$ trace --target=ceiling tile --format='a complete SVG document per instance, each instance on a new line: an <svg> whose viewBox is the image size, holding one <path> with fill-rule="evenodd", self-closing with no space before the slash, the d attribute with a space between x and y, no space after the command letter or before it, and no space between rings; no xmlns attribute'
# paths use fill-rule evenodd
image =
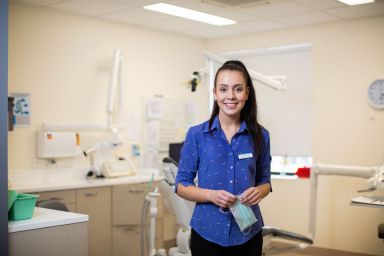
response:
<svg viewBox="0 0 384 256"><path fill-rule="evenodd" d="M312 25L322 23L332 22L337 21L342 19L332 15L326 14L322 12L315 11L315 12L306 13L301 15L286 16L273 18L273 20L286 24L294 26L301 26Z"/></svg>
<svg viewBox="0 0 384 256"><path fill-rule="evenodd" d="M141 8L133 8L131 9L126 9L122 11L107 14L99 16L101 18L113 21L121 22L131 24L139 25L143 25L161 21L163 21L171 19L172 17L168 15L155 12L151 11Z"/></svg>
<svg viewBox="0 0 384 256"><path fill-rule="evenodd" d="M106 0L70 0L66 1L63 1L57 4L48 6L48 9L64 11L90 16L96 16L101 14L120 10L128 7L125 5L119 3Z"/></svg>
<svg viewBox="0 0 384 256"><path fill-rule="evenodd" d="M175 17L169 20L152 23L145 26L153 29L157 29L165 31L176 32L188 30L189 30L203 29L213 25L204 24L200 22L193 21Z"/></svg>
<svg viewBox="0 0 384 256"><path fill-rule="evenodd" d="M305 6L310 7L314 9L321 10L345 6L346 5L336 0L294 0L294 2L301 4Z"/></svg>
<svg viewBox="0 0 384 256"><path fill-rule="evenodd" d="M241 8L243 11L259 17L267 18L280 16L287 15L291 15L300 14L313 11L313 9L304 6L293 2L291 1L287 1L285 2L278 2L274 4L267 4L254 6L245 8Z"/></svg>
<svg viewBox="0 0 384 256"><path fill-rule="evenodd" d="M384 3L380 2L376 2L378 3L373 3L369 4L354 6L350 6L338 8L326 10L327 13L346 19L362 18L364 17L375 16L384 15Z"/></svg>
<svg viewBox="0 0 384 256"><path fill-rule="evenodd" d="M132 6L137 7L143 7L143 6L157 3L161 2L165 2L166 1L156 0L111 0L109 1L121 3Z"/></svg>
<svg viewBox="0 0 384 256"><path fill-rule="evenodd" d="M219 27L214 27L216 28L211 28L192 30L184 31L181 33L188 35L202 38L207 39L217 38L229 36L238 35L244 33L239 31L233 30L227 28Z"/></svg>
<svg viewBox="0 0 384 256"><path fill-rule="evenodd" d="M234 29L245 32L252 32L252 33L265 31L270 30L282 29L290 27L288 25L263 19L262 19L254 21L235 24L233 25Z"/></svg>
<svg viewBox="0 0 384 256"><path fill-rule="evenodd" d="M11 0L8 2L12 3L25 5L30 6L36 6L40 7L49 5L58 3L64 1L62 0Z"/></svg>
<svg viewBox="0 0 384 256"><path fill-rule="evenodd" d="M257 17L248 13L243 12L240 10L232 8L222 8L222 9L210 12L211 14L222 17L235 20L235 21L240 22L249 21L253 20L258 19Z"/></svg>

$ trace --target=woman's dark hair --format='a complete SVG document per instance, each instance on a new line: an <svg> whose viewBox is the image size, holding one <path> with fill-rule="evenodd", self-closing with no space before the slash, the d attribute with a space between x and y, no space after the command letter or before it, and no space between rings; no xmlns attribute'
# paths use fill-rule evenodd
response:
<svg viewBox="0 0 384 256"><path fill-rule="evenodd" d="M241 73L246 81L246 85L249 89L249 93L248 98L240 114L240 122L245 121L245 122L252 137L254 142L254 147L256 156L258 156L261 150L264 141L262 133L262 127L258 121L257 104L255 91L252 80L245 66L241 61L235 60L231 60L224 63L218 70L215 76L214 85L215 90L216 88L217 78L219 73L225 70L237 71ZM219 107L217 102L215 100L213 107L211 115L209 122L209 129L219 112Z"/></svg>

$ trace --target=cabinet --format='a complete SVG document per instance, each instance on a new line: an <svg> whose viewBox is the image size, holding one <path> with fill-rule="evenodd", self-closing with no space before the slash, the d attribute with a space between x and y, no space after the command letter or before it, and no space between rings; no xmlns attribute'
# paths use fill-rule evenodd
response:
<svg viewBox="0 0 384 256"><path fill-rule="evenodd" d="M143 229L141 229L141 215L145 197L148 192L147 187L147 183L134 183L132 184L127 184L88 188L45 192L38 192L39 197L37 201L48 200L58 200L64 202L71 212L76 212L89 215L88 230L88 252L90 256L98 255L107 256L112 255L116 256L123 255L140 256L141 230L147 232L149 224L149 213L146 220L147 226ZM155 237L156 249L164 247L163 239L164 235L162 198L158 197L158 211L156 223L156 233ZM148 241L146 232L144 242ZM148 248L147 243L144 248ZM158 185L155 181L154 186Z"/></svg>
<svg viewBox="0 0 384 256"><path fill-rule="evenodd" d="M139 184L130 184L113 186L112 191L112 203L113 207L112 211L113 237L113 242L112 246L113 256L128 255L140 255L141 246L141 242L144 242L144 248L148 247L146 242L148 226L141 228L141 218L144 201L147 192L145 183L141 183ZM163 247L163 238L162 215L161 198L158 199L158 213L156 223L156 230L155 241L157 249ZM141 233L143 229L145 233L144 241L141 241ZM149 223L149 218L148 216L145 223Z"/></svg>
<svg viewBox="0 0 384 256"><path fill-rule="evenodd" d="M9 256L24 256L22 255L35 256L84 256L88 255L88 216L74 213L63 212L41 208L35 208L33 218L20 221L16 221L8 222L8 236ZM1 239L7 239L6 237Z"/></svg>
<svg viewBox="0 0 384 256"><path fill-rule="evenodd" d="M101 256L111 255L112 234L111 213L111 187L101 187L97 188L81 189L76 190L76 210L77 212L89 215L89 226L88 235L89 241L88 246L89 255L94 256L100 255Z"/></svg>

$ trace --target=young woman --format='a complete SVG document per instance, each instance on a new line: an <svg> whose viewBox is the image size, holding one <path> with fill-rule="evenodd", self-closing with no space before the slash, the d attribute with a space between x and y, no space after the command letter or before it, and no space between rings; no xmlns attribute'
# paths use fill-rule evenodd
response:
<svg viewBox="0 0 384 256"><path fill-rule="evenodd" d="M188 200L196 202L195 208L190 224L192 228L191 241L192 256L231 256L235 255L248 256L262 255L262 231L263 222L258 203L271 192L270 177L270 161L271 163L269 132L258 123L255 91L249 74L243 63L239 61L228 61L216 72L213 95L215 100L210 120L193 127L188 131L181 154L176 182L176 191L178 195ZM238 217L228 208L238 203L251 209L257 221L250 226L243 230L240 229ZM198 177L198 186L193 182L196 176Z"/></svg>

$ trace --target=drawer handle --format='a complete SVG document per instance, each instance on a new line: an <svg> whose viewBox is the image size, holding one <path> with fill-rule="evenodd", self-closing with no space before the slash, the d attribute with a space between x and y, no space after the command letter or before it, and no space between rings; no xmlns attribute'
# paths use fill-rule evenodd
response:
<svg viewBox="0 0 384 256"><path fill-rule="evenodd" d="M96 196L99 194L97 192L91 193L93 192L87 192L83 194L86 196Z"/></svg>
<svg viewBox="0 0 384 256"><path fill-rule="evenodd" d="M131 231L135 229L134 227L125 227L124 230L127 231Z"/></svg>
<svg viewBox="0 0 384 256"><path fill-rule="evenodd" d="M129 189L129 192L132 193L142 193L145 191L142 189Z"/></svg>

